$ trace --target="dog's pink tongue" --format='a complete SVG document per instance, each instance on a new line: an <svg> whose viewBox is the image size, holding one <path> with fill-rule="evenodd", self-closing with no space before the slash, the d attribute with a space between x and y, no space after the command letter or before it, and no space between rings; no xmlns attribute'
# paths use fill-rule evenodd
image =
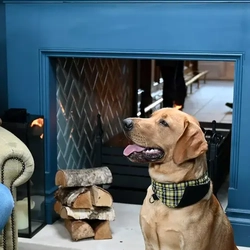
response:
<svg viewBox="0 0 250 250"><path fill-rule="evenodd" d="M141 152L146 149L143 147L141 147L135 144L132 145L128 145L124 150L123 153L125 156L129 156L131 153L136 152Z"/></svg>

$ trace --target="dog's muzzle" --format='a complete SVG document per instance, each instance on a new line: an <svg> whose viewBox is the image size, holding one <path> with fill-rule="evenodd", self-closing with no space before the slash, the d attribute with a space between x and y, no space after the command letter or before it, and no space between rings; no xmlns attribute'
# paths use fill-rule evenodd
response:
<svg viewBox="0 0 250 250"><path fill-rule="evenodd" d="M140 145L133 141L133 140L129 135L134 126L133 120L129 118L123 119L123 123L124 131L127 132L127 136L128 136L132 143L125 148L123 153L127 158L133 162L138 162L143 163L154 162L159 160L163 158L164 154L163 150L159 148L149 147L145 147L144 145ZM144 144L146 143L141 143Z"/></svg>

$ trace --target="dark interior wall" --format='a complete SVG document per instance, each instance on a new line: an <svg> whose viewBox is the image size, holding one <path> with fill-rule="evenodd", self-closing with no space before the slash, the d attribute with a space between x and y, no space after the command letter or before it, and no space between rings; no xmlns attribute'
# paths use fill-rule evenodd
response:
<svg viewBox="0 0 250 250"><path fill-rule="evenodd" d="M57 131L58 129L57 142L58 154L57 156L58 168L62 169L71 168L75 169L94 166L95 150L95 141L97 118L97 114L100 113L103 126L103 140L106 141L123 130L121 121L126 117L133 115L133 110L135 106L134 98L136 93L135 88L135 60L121 59L100 59L94 58L90 59L78 58L58 58L56 66L57 88Z"/></svg>
<svg viewBox="0 0 250 250"><path fill-rule="evenodd" d="M4 110L6 110L8 106L8 100L7 81L7 72L6 49L6 32L5 5L0 0L0 114L2 114Z"/></svg>

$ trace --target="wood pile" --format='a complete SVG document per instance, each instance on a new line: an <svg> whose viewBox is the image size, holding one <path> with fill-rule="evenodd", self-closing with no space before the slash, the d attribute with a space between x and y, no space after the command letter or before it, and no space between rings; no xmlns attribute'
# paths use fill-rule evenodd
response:
<svg viewBox="0 0 250 250"><path fill-rule="evenodd" d="M98 167L100 168L95 168L76 170L59 170L56 175L55 182L58 187L58 189L55 194L56 201L54 207L55 212L65 221L65 225L71 236L72 240L76 241L92 237L97 240L100 239L111 239L112 237L110 226L110 221L115 220L115 213L113 207L113 199L109 192L98 185L108 184L112 183L112 174L108 167Z"/></svg>

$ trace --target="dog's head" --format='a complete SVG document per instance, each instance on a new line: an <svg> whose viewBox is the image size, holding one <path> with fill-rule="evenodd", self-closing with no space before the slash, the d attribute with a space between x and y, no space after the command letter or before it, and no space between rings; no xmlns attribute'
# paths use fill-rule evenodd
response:
<svg viewBox="0 0 250 250"><path fill-rule="evenodd" d="M170 108L163 108L153 113L150 118L128 118L123 121L125 133L132 142L132 144L126 147L123 154L128 157L131 161L138 162L161 162L163 163L171 161L178 165L189 160L196 158L207 151L207 142L197 120L193 117L179 110Z"/></svg>

